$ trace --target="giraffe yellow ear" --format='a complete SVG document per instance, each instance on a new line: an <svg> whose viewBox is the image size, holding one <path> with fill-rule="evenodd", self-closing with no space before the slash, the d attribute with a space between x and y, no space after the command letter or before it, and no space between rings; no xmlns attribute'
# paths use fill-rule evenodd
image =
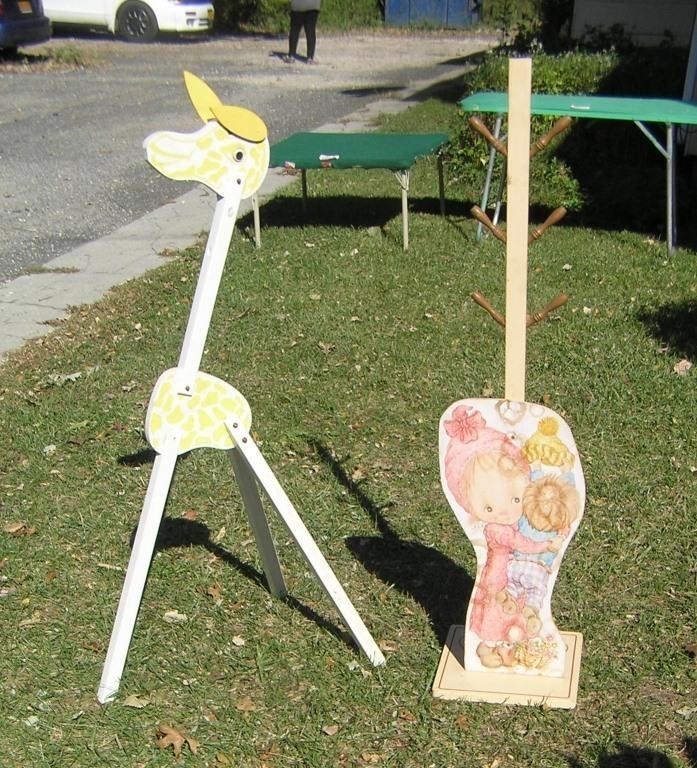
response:
<svg viewBox="0 0 697 768"><path fill-rule="evenodd" d="M188 71L184 71L184 79L186 88L191 101L199 117L205 122L215 119L213 109L223 106L221 101L210 87L202 80Z"/></svg>
<svg viewBox="0 0 697 768"><path fill-rule="evenodd" d="M211 112L220 125L227 131L244 140L255 143L262 143L267 137L267 128L263 120L255 113L245 108L236 106L217 105L210 108Z"/></svg>

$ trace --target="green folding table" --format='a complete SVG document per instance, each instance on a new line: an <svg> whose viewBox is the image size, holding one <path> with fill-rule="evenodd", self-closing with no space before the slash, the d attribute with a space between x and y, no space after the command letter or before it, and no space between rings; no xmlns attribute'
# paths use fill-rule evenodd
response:
<svg viewBox="0 0 697 768"><path fill-rule="evenodd" d="M677 233L675 210L676 189L675 180L675 125L697 125L697 104L678 100L667 99L601 96L532 94L531 114L555 116L569 116L575 118L633 121L666 160L666 191L667 207L666 238L669 252L673 251ZM484 112L497 114L493 135L499 137L503 118L508 110L508 95L501 92L479 92L462 99L458 105L466 112ZM496 151L491 150L481 206L486 211ZM665 146L661 143L644 123L663 123L666 128Z"/></svg>
<svg viewBox="0 0 697 768"><path fill-rule="evenodd" d="M309 132L295 134L271 146L270 167L301 171L303 210L307 205L307 170L328 169L342 170L354 168L391 170L395 173L401 189L402 201L403 246L406 251L409 243L408 224L408 196L410 171L417 159L435 154L437 158L439 185L440 211L443 215L445 207L442 154L441 150L448 141L448 136L443 133L413 134L395 133L338 133ZM260 246L260 231L258 202L255 198L254 205L256 243Z"/></svg>

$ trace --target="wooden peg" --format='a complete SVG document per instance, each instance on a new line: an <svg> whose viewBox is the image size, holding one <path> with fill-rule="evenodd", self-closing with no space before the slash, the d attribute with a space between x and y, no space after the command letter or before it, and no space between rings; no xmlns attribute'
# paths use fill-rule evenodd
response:
<svg viewBox="0 0 697 768"><path fill-rule="evenodd" d="M543 320L549 313L558 308L567 302L568 298L564 293L561 293L537 312L527 316L527 328Z"/></svg>
<svg viewBox="0 0 697 768"><path fill-rule="evenodd" d="M468 119L470 126L476 131L482 135L485 140L501 154L505 157L507 157L507 148L505 144L495 137L481 119L475 116L470 116Z"/></svg>
<svg viewBox="0 0 697 768"><path fill-rule="evenodd" d="M481 293L476 291L471 294L471 298L489 314L496 322L505 327L506 322L504 316L495 309Z"/></svg>
<svg viewBox="0 0 697 768"><path fill-rule="evenodd" d="M506 236L505 232L495 225L484 211L479 206L475 205L470 210L471 216L484 225L494 236L502 242L506 243Z"/></svg>
<svg viewBox="0 0 697 768"><path fill-rule="evenodd" d="M551 312L563 305L568 301L568 296L561 292L559 295L535 313L526 315L526 327L529 327L541 321ZM471 294L471 298L480 306L498 323L505 328L506 325L506 318L492 306L490 302L479 292L476 291Z"/></svg>
<svg viewBox="0 0 697 768"><path fill-rule="evenodd" d="M528 245L540 238L546 231L550 227L557 223L566 215L567 211L565 207L561 206L554 210L540 226L533 229L528 238Z"/></svg>
<svg viewBox="0 0 697 768"><path fill-rule="evenodd" d="M564 116L557 120L547 134L537 139L530 147L530 158L534 157L538 152L544 149L550 144L553 139L567 129L572 124L572 118L568 116Z"/></svg>

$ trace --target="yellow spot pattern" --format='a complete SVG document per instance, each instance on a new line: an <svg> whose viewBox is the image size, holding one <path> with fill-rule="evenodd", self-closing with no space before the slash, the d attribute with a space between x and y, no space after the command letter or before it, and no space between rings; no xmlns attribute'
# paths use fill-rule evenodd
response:
<svg viewBox="0 0 697 768"><path fill-rule="evenodd" d="M209 374L197 372L193 380L190 395L181 394L180 373L175 367L164 372L158 380L151 396L145 423L146 438L154 450L161 453L170 442L173 434L179 435L177 453L182 454L195 448L206 447L227 450L235 446L225 425L225 421L237 421L247 432L251 427L251 410L244 396L229 384Z"/></svg>
<svg viewBox="0 0 697 768"><path fill-rule="evenodd" d="M242 198L250 197L259 189L267 173L270 153L268 139L258 143L246 141L228 132L213 120L197 131L189 134L166 131L155 132L146 138L144 144L148 161L165 176L177 180L197 181L203 183L223 197L239 179L243 179Z"/></svg>

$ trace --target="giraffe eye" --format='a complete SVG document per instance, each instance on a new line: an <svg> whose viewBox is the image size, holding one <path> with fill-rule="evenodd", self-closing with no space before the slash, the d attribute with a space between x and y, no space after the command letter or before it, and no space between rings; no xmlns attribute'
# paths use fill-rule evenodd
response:
<svg viewBox="0 0 697 768"><path fill-rule="evenodd" d="M242 150L239 150L235 153L234 158L237 162L241 162L244 158L244 154Z"/></svg>

